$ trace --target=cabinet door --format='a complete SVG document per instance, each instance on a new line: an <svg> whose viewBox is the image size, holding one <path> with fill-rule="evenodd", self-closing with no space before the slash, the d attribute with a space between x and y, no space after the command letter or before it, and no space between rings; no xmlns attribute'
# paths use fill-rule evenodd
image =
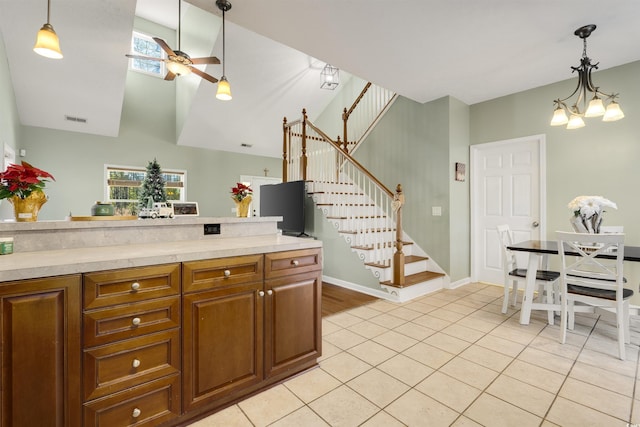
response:
<svg viewBox="0 0 640 427"><path fill-rule="evenodd" d="M279 278L265 281L266 294L265 299L265 366L267 378L305 368L321 355L321 271L313 272Z"/></svg>
<svg viewBox="0 0 640 427"><path fill-rule="evenodd" d="M210 291L183 295L183 410L187 411L229 396L263 380L263 310L262 281Z"/></svg>
<svg viewBox="0 0 640 427"><path fill-rule="evenodd" d="M2 283L0 287L0 313L2 325L1 360L1 423L2 427L39 426L79 426L81 409L80 392L80 275Z"/></svg>

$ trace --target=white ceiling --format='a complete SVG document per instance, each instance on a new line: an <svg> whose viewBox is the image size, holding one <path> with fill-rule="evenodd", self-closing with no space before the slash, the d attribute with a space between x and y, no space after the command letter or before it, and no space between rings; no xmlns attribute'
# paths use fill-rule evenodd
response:
<svg viewBox="0 0 640 427"><path fill-rule="evenodd" d="M178 144L280 157L282 117L297 118L303 106L316 115L326 106L334 92L319 89L319 71L326 61L340 68L344 75L353 74L422 103L450 94L469 105L572 77L570 67L578 65L583 43L572 32L586 23L599 26L588 40L588 55L604 69L640 59L640 2L629 0L438 0L232 0L232 8L226 15L226 73L232 85L234 99L226 103L214 99L216 86L192 76L199 84ZM112 136L118 135L127 68L127 58L134 14L170 27L177 25L177 0L137 0L88 0L52 0L50 20L60 37L65 59L58 61L43 58L31 52L37 30L46 20L46 0L0 0L0 29L4 38L20 119L26 125ZM219 16L214 0L185 0L192 4ZM213 54L222 59L221 39L217 27L212 35ZM89 119L85 125L64 120L64 114ZM220 78L221 65L207 66L208 73ZM241 143L252 144L251 148L241 148Z"/></svg>

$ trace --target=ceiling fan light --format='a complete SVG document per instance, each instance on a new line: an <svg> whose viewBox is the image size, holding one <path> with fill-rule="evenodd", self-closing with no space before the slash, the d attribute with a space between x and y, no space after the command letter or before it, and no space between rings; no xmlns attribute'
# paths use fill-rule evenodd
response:
<svg viewBox="0 0 640 427"><path fill-rule="evenodd" d="M550 123L551 126L556 126L563 125L567 124L569 120L566 113L562 107L558 106L554 111L554 113L552 119Z"/></svg>
<svg viewBox="0 0 640 427"><path fill-rule="evenodd" d="M176 61L169 61L166 66L168 70L175 74L179 76L182 76L190 74L192 72L190 68L191 67L186 66L186 65Z"/></svg>
<svg viewBox="0 0 640 427"><path fill-rule="evenodd" d="M567 124L566 129L577 129L585 126L585 125L584 121L580 115L573 113L572 113L570 118Z"/></svg>
<svg viewBox="0 0 640 427"><path fill-rule="evenodd" d="M218 83L218 86L216 96L217 99L225 101L233 99L232 98L231 92L230 88L230 85L226 77L227 76L222 76Z"/></svg>
<svg viewBox="0 0 640 427"><path fill-rule="evenodd" d="M53 28L49 23L45 23L38 32L36 42L33 49L36 53L47 58L58 59L64 58L60 48L59 39Z"/></svg>
<svg viewBox="0 0 640 427"><path fill-rule="evenodd" d="M589 104L584 116L587 117L597 117L605 115L605 108L602 101L596 94Z"/></svg>
<svg viewBox="0 0 640 427"><path fill-rule="evenodd" d="M607 107L603 119L603 121L607 122L616 121L624 118L624 114L621 109L618 103L613 100Z"/></svg>

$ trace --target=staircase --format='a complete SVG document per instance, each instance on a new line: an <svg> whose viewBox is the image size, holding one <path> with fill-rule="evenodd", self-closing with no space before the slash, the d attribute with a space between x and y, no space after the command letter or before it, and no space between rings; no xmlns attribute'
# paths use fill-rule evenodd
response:
<svg viewBox="0 0 640 427"><path fill-rule="evenodd" d="M405 203L400 184L395 192L390 191L348 153L356 147L363 137L347 137L347 124L345 119L345 141L334 141L309 121L304 110L302 119L290 123L284 122L283 159L283 181L305 180L308 193L319 209L357 255L367 269L378 279L385 298L396 301L406 301L444 287L449 282L446 274L402 229L402 207ZM375 121L380 117L380 109L375 115ZM349 116L346 108L342 119ZM361 126L369 131L372 126ZM364 98L362 93L357 102ZM348 111L353 114L354 106ZM387 103L380 108L387 109Z"/></svg>

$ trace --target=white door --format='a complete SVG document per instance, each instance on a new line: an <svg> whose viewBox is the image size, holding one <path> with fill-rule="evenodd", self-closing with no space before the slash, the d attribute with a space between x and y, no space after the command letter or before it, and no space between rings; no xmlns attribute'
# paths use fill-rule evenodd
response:
<svg viewBox="0 0 640 427"><path fill-rule="evenodd" d="M544 166L545 162L545 143L544 134L516 139L471 146L471 213L472 229L471 244L472 280L498 284L503 284L502 254L496 227L501 224L508 224L513 232L515 242L539 238L546 235L545 225L546 197ZM526 255L522 254L518 261L520 265L526 265Z"/></svg>
<svg viewBox="0 0 640 427"><path fill-rule="evenodd" d="M249 210L251 216L260 216L260 187L261 185L282 183L282 178L268 177L250 176L242 175L240 178L241 182L246 185L249 185L253 191L252 200Z"/></svg>

